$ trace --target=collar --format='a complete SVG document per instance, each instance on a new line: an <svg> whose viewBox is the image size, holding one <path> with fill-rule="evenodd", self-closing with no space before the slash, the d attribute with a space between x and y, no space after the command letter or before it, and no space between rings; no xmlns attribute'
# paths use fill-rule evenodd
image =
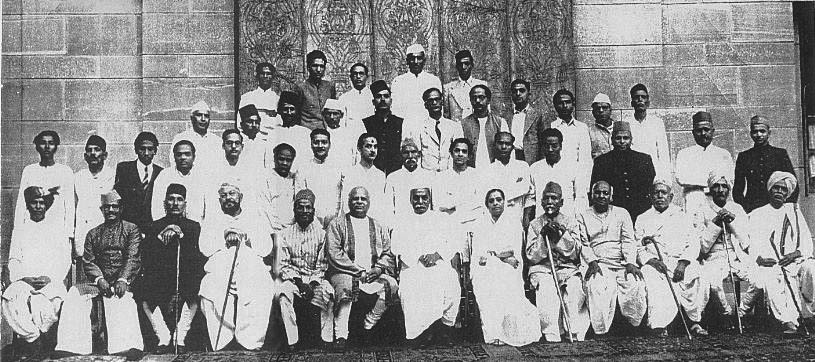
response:
<svg viewBox="0 0 815 362"><path fill-rule="evenodd" d="M609 126L605 126L595 121L595 127L608 132L611 132L613 127L613 121Z"/></svg>
<svg viewBox="0 0 815 362"><path fill-rule="evenodd" d="M517 114L522 113L526 114L528 111L529 107L529 103L527 103L527 104L523 109L519 110L514 109L514 104L513 107L513 114Z"/></svg>
<svg viewBox="0 0 815 362"><path fill-rule="evenodd" d="M559 117L557 118L556 122L560 122L557 124L563 124L568 126L572 126L576 124L575 123L576 120L573 115L572 118L569 120L565 120Z"/></svg>

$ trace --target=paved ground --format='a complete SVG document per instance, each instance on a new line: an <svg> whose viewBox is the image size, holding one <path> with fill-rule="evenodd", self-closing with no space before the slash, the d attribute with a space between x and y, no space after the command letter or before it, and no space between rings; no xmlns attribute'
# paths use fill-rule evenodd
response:
<svg viewBox="0 0 815 362"><path fill-rule="evenodd" d="M439 361L508 360L532 360L547 359L570 360L623 360L627 361L670 360L719 361L723 360L742 361L784 361L815 360L815 337L802 337L791 339L783 339L778 334L752 333L743 335L725 334L697 338L691 341L682 337L631 337L556 344L536 343L522 347L498 347L481 344L462 344L449 347L433 347L414 349L400 346L367 348L351 348L342 352L311 349L297 352L238 352L192 353L177 356L169 355L147 355L141 361L170 362L245 361ZM124 361L122 357L102 356L64 358L59 361Z"/></svg>

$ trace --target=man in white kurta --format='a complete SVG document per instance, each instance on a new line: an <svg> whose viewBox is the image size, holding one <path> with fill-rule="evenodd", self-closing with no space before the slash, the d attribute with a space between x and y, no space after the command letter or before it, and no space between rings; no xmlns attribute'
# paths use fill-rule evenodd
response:
<svg viewBox="0 0 815 362"><path fill-rule="evenodd" d="M632 326L639 326L647 309L645 284L641 272L636 265L638 248L634 235L634 230L630 215L625 209L610 205L613 193L611 186L606 181L598 181L592 188L592 206L578 215L577 219L580 226L581 250L582 260L587 266L585 273L585 283L592 327L595 333L599 335L605 334L610 328L618 304L622 315Z"/></svg>
<svg viewBox="0 0 815 362"><path fill-rule="evenodd" d="M13 229L9 249L8 270L10 283L2 293L2 312L5 320L17 335L29 343L36 342L42 333L47 332L58 319L59 311L66 293L66 289L63 282L71 267L71 245L61 220L45 217L53 201L53 196L38 186L29 186L23 193L29 216Z"/></svg>
<svg viewBox="0 0 815 362"><path fill-rule="evenodd" d="M352 88L338 97L339 102L345 115L342 126L353 126L358 127L362 125L362 119L372 116L375 110L372 101L371 93L367 86L367 82L369 70L365 64L359 63L355 63L350 67L349 72Z"/></svg>
<svg viewBox="0 0 815 362"><path fill-rule="evenodd" d="M707 185L707 179L712 171L724 175L729 179L734 179L734 165L732 156L730 152L712 144L715 131L712 118L708 112L700 111L693 115L693 136L696 144L683 149L677 152L675 174L676 180L683 189L684 210L691 215L704 208L707 201L704 190Z"/></svg>
<svg viewBox="0 0 815 362"><path fill-rule="evenodd" d="M677 298L690 319L690 331L697 335L708 335L699 324L705 306L704 295L709 287L706 280L700 277L700 267L697 260L700 246L699 235L693 224L691 217L683 212L678 206L671 204L673 195L670 183L664 180L654 180L651 196L653 207L638 217L635 227L636 239L644 246L640 251L638 256L645 281L648 297L649 326L656 332L666 335L665 327L673 321L678 311L672 292L676 293ZM669 286L668 282L673 283L673 292Z"/></svg>
<svg viewBox="0 0 815 362"><path fill-rule="evenodd" d="M83 156L89 167L76 172L74 176L75 194L76 205L75 240L84 241L88 230L102 223L103 217L99 210L101 195L113 189L115 178L115 169L105 165L107 156L106 141L98 135L93 135L87 140ZM75 256L81 256L84 251L84 244L80 242L74 245Z"/></svg>
<svg viewBox="0 0 815 362"><path fill-rule="evenodd" d="M563 333L568 331L564 327L566 317L574 340L583 341L590 323L580 264L580 233L579 226L572 215L560 213L563 204L562 191L556 182L548 182L541 192L540 204L543 211L530 225L527 235L526 256L530 264L528 273L530 282L536 291L536 303L540 319L541 332L548 342L559 342ZM561 291L566 310L564 312L561 302L557 297L557 290ZM557 284L552 274L552 262L556 273ZM548 258L551 251L552 259Z"/></svg>
<svg viewBox="0 0 815 362"><path fill-rule="evenodd" d="M421 187L432 189L435 173L419 167L422 158L422 154L415 142L411 139L407 139L401 144L400 151L403 162L402 168L390 174L386 177L385 188L385 197L388 204L389 211L390 225L395 225L401 217L414 213L410 196L410 190Z"/></svg>
<svg viewBox="0 0 815 362"><path fill-rule="evenodd" d="M228 182L239 187L242 191L243 195L241 206L244 211L260 212L264 214L270 212L266 201L269 197L265 182L264 173L252 167L243 155L243 137L237 129L226 129L221 136L222 142L220 158L211 164L212 168L206 181L205 198L205 204L215 208L219 203L218 191L224 182Z"/></svg>
<svg viewBox="0 0 815 362"><path fill-rule="evenodd" d="M385 189L386 177L384 172L373 165L374 160L378 154L378 140L373 134L365 133L358 138L357 147L360 157L359 163L347 169L343 173L342 190L342 213L348 213L348 195L353 188L361 186L368 190L370 209L367 214L374 218L388 228L384 223L390 221L389 212L392 214L392 207L388 207L385 195Z"/></svg>
<svg viewBox="0 0 815 362"><path fill-rule="evenodd" d="M258 109L254 104L249 104L239 109L240 118L239 121L239 128L243 137L243 157L256 169L270 168L274 167L272 149L277 145L272 143L268 133L261 133L261 120Z"/></svg>
<svg viewBox="0 0 815 362"><path fill-rule="evenodd" d="M393 101L391 110L393 114L404 119L404 124L409 128L415 128L421 121L424 115L423 106L422 95L424 91L430 88L442 89L442 85L440 79L436 76L424 71L426 56L424 48L418 44L413 44L406 49L406 59L409 71L394 78L391 84L391 88Z"/></svg>
<svg viewBox="0 0 815 362"><path fill-rule="evenodd" d="M274 158L274 167L266 179L265 194L269 195L268 199L270 222L273 230L280 230L293 223L293 219L294 215L291 207L296 191L296 175L292 169L296 156L296 152L292 146L286 143L282 143L273 148Z"/></svg>
<svg viewBox="0 0 815 362"><path fill-rule="evenodd" d="M39 186L54 195L54 202L49 211L49 216L62 222L64 229L69 233L69 237L73 238L75 216L74 183L74 173L67 165L56 163L54 158L60 144L60 137L55 131L47 130L39 133L33 141L40 160L38 163L30 164L23 169L14 213L14 225L16 226L28 218L23 192L28 186Z"/></svg>
<svg viewBox="0 0 815 362"><path fill-rule="evenodd" d="M591 155L591 139L589 135L588 126L584 123L576 120L573 114L575 109L574 96L570 91L564 89L557 91L553 97L553 104L558 116L551 124L549 128L555 128L561 131L563 135L562 150L561 154L564 159L572 161L578 164L579 170L583 170L588 175L590 175L593 162Z"/></svg>
<svg viewBox="0 0 815 362"><path fill-rule="evenodd" d="M458 78L444 85L444 116L449 119L457 123L474 112L470 102L469 93L473 86L478 85L482 85L486 86L487 82L471 76L474 65L474 58L469 50L461 50L455 54L456 69L458 74Z"/></svg>
<svg viewBox="0 0 815 362"><path fill-rule="evenodd" d="M340 196L342 184L342 171L344 167L352 167L348 165L341 166L339 161L333 157L333 140L330 133L325 129L317 128L311 132L311 147L312 157L307 161L300 164L296 177L296 186L297 190L307 189L311 190L315 196L314 206L315 210L315 216L323 227L327 226L330 221L337 216L340 210Z"/></svg>
<svg viewBox="0 0 815 362"><path fill-rule="evenodd" d="M360 135L365 132L365 127L361 120L357 121L346 122L346 118L343 112L343 107L339 100L327 99L323 111L324 128L330 133L330 155L333 162L342 169L355 165L358 161L359 156L356 145L357 140Z"/></svg>
<svg viewBox="0 0 815 362"><path fill-rule="evenodd" d="M174 136L171 142L171 147L181 140L187 140L193 143L196 149L196 157L199 163L208 165L213 164L222 158L221 143L221 136L209 130L210 126L210 120L211 108L205 101L200 101L192 106L190 117L190 121L192 128L184 131Z"/></svg>
<svg viewBox="0 0 815 362"><path fill-rule="evenodd" d="M187 209L185 216L189 219L200 223L204 219L206 206L206 191L209 184L208 180L210 175L205 170L206 165L199 166L195 163L196 157L196 150L190 141L181 140L173 146L173 155L175 162L175 168L163 170L156 178L151 201L151 212L154 221L160 219L164 214L163 200L168 186L174 183L185 186L187 190Z"/></svg>
<svg viewBox="0 0 815 362"><path fill-rule="evenodd" d="M773 314L784 326L784 333L791 334L795 333L799 324L799 317L804 319L810 327L815 307L815 262L812 258L813 252L812 235L805 219L795 203L787 202L790 195L797 185L797 181L791 173L776 171L770 177L767 183L767 188L770 195L770 204L754 210L749 214L750 233L750 256L755 257L758 265L755 281L758 287L763 287ZM793 291L795 300L791 298L790 289Z"/></svg>
<svg viewBox="0 0 815 362"><path fill-rule="evenodd" d="M436 339L442 342L448 342L450 330L455 324L458 313L461 293L457 272L451 263L457 250L450 237L449 228L451 220L447 215L430 209L431 201L431 192L428 187L410 189L409 196L413 211L399 219L392 232L392 251L401 262L400 285L400 296L405 318L406 339L414 340L431 327L428 339Z"/></svg>
<svg viewBox="0 0 815 362"><path fill-rule="evenodd" d="M264 342L275 290L269 267L263 263L263 258L270 254L273 248L271 232L261 220L258 214L241 210L242 194L240 188L227 183L219 189L220 210L211 214L202 226L200 241L200 250L208 259L204 269L206 273L202 280L200 289L201 307L207 322L207 328L212 348L216 351L222 349L234 339L241 346L249 350L259 350Z"/></svg>
<svg viewBox="0 0 815 362"><path fill-rule="evenodd" d="M310 154L310 129L303 125L301 119L301 114L302 100L298 94L290 91L285 91L281 93L278 104L277 111L282 121L281 125L269 131L267 138L270 146L275 146L284 142L289 144L294 147L298 154L305 155Z"/></svg>
<svg viewBox="0 0 815 362"><path fill-rule="evenodd" d="M624 112L622 120L630 124L632 140L631 149L640 152L648 154L651 158L656 172L656 178L670 179L672 171L669 147L664 121L656 115L647 113L650 103L649 93L645 85L641 84L636 84L630 89L631 105L634 109L633 113Z"/></svg>
<svg viewBox="0 0 815 362"><path fill-rule="evenodd" d="M708 180L708 200L707 207L701 209L694 217L695 227L701 231L700 253L702 258L701 265L701 275L710 286L709 291L704 291L704 306L708 303L710 293L715 294L723 314L733 316L736 310L733 305L743 314L741 308L737 305L728 301L723 282L730 279L731 274L741 280L750 281L756 269L755 258L750 258L747 253L750 244L748 218L742 206L729 199L732 182L720 174L712 173ZM756 287L751 283L747 291L742 292L742 305L749 305L756 292Z"/></svg>
<svg viewBox="0 0 815 362"><path fill-rule="evenodd" d="M271 63L265 62L261 62L256 65L255 70L255 76L259 86L255 89L242 94L239 102L238 109L242 108L247 105L252 104L258 109L259 113L261 130L265 132L275 127L279 126L279 117L276 117L276 112L279 96L273 89L272 84L276 69ZM241 122L239 117L238 122Z"/></svg>
<svg viewBox="0 0 815 362"><path fill-rule="evenodd" d="M502 131L495 134L494 153L496 157L494 161L481 172L482 177L480 194L484 194L491 189L500 189L505 193L506 209L503 216L521 222L525 229L531 220L531 216L535 206L529 165L524 161L517 160L513 157L514 147L514 138L511 133Z"/></svg>
<svg viewBox="0 0 815 362"><path fill-rule="evenodd" d="M549 182L556 182L562 189L562 212L572 216L588 207L588 192L589 180L586 173L579 169L577 163L561 157L563 134L557 129L550 128L543 131L540 144L544 158L536 162L530 166L531 182L536 202L535 215L543 215L544 211L540 201L543 196L543 190Z"/></svg>
<svg viewBox="0 0 815 362"><path fill-rule="evenodd" d="M470 248L468 242L468 233L472 231L474 223L484 212L484 205L480 197L479 173L476 169L468 165L470 152L472 145L467 138L459 138L452 141L450 152L452 167L438 174L435 181L434 209L450 215L454 223L450 226L454 231L453 241L461 253L461 260L465 262L470 260Z"/></svg>

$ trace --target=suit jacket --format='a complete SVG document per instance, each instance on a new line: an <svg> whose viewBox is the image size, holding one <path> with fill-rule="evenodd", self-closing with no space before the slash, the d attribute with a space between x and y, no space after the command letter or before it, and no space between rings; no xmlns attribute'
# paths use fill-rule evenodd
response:
<svg viewBox="0 0 815 362"><path fill-rule="evenodd" d="M651 158L648 154L630 150L625 151L614 149L608 153L598 156L594 161L591 179L591 184L601 180L609 183L614 188L612 204L628 210L633 221L641 214L651 207L649 195L655 175L655 170Z"/></svg>
<svg viewBox="0 0 815 362"><path fill-rule="evenodd" d="M469 156L469 163L470 167L475 167L476 154L478 151L478 140L480 136L480 128L477 117L474 115L469 115L461 121L464 137L468 139L473 145L473 149ZM490 112L487 118L486 131L486 143L488 147L488 151L490 162L495 160L493 147L495 134L501 130L501 125L505 120L491 112ZM507 122L508 129L511 129L511 122Z"/></svg>
<svg viewBox="0 0 815 362"><path fill-rule="evenodd" d="M530 105L527 105L526 116L524 123L523 135L523 142L524 160L530 165L543 158L542 152L539 148L539 141L541 133L546 129L550 127L551 121L545 121L542 113ZM507 117L511 125L514 121L514 112Z"/></svg>
<svg viewBox="0 0 815 362"><path fill-rule="evenodd" d="M114 189L118 192L122 199L122 218L137 225L140 229L145 230L148 224L153 221L151 213L151 199L155 180L163 168L154 164L147 190L143 190L137 167L138 160L121 162L117 165L114 185Z"/></svg>
<svg viewBox="0 0 815 362"><path fill-rule="evenodd" d="M402 140L403 126L403 119L392 114L389 114L384 122L376 115L362 119L367 132L376 135L378 139L378 155L374 162L375 166L387 174L402 168L402 160L400 152L400 148Z"/></svg>
<svg viewBox="0 0 815 362"><path fill-rule="evenodd" d="M766 183L773 171L783 171L795 174L791 161L785 149L766 145L767 146L754 147L739 153L735 166L735 178L732 192L734 201L742 206L747 213L769 203L769 197L767 192ZM792 191L788 202L797 202L799 187Z"/></svg>

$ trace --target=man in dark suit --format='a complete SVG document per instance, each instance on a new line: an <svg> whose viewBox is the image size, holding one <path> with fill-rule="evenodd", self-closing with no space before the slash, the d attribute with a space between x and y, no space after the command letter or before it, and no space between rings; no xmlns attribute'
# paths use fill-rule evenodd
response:
<svg viewBox="0 0 815 362"><path fill-rule="evenodd" d="M141 132L134 141L134 146L137 160L121 162L117 165L114 188L122 198L122 218L137 225L142 230L146 230L147 225L152 222L151 207L150 203L155 179L163 168L152 163L153 159L156 154L158 145L157 137L152 132Z"/></svg>
<svg viewBox="0 0 815 362"><path fill-rule="evenodd" d="M509 124L502 118L490 112L489 106L491 99L491 91L487 86L481 85L476 85L471 89L469 94L471 103L473 107L473 113L465 118L461 121L464 137L468 139L474 147L470 153L469 166L483 169L483 168L489 165L495 158L493 151L494 140L495 134L501 131L509 132L511 128Z"/></svg>
<svg viewBox="0 0 815 362"><path fill-rule="evenodd" d="M374 161L374 165L379 169L386 173L386 175L398 170L402 167L402 161L400 153L400 148L402 140L403 128L403 119L392 114L391 109L392 98L391 97L391 91L386 82L382 80L378 80L370 85L370 89L373 96L373 103L375 110L375 115L362 119L367 132L373 134L378 138L379 144L379 155Z"/></svg>
<svg viewBox="0 0 815 362"><path fill-rule="evenodd" d="M650 156L630 149L632 141L630 126L627 122L615 122L613 126L612 135L613 150L596 158L594 162L591 179L592 186L599 181L606 181L613 187L612 204L624 208L630 213L632 220L636 220L638 216L650 208L650 201L649 196L651 186L655 177L655 170Z"/></svg>
<svg viewBox="0 0 815 362"><path fill-rule="evenodd" d="M782 171L794 174L793 166L786 150L782 148L774 147L769 144L770 127L767 119L758 115L751 118L750 123L750 135L754 142L753 147L740 153L737 158L735 168L735 178L733 188L733 200L744 208L745 212L749 213L753 210L769 203L769 195L766 191L766 183L773 171ZM789 198L788 202L797 202L799 189L795 188Z"/></svg>
<svg viewBox="0 0 815 362"><path fill-rule="evenodd" d="M510 83L512 101L514 105L513 113L508 116L509 122L512 126L512 133L515 138L515 155L516 159L524 161L531 165L542 158L538 144L541 133L547 128L549 128L549 122L544 121L543 114L533 107L529 102L529 98L531 91L531 86L529 82L523 79L515 79Z"/></svg>

